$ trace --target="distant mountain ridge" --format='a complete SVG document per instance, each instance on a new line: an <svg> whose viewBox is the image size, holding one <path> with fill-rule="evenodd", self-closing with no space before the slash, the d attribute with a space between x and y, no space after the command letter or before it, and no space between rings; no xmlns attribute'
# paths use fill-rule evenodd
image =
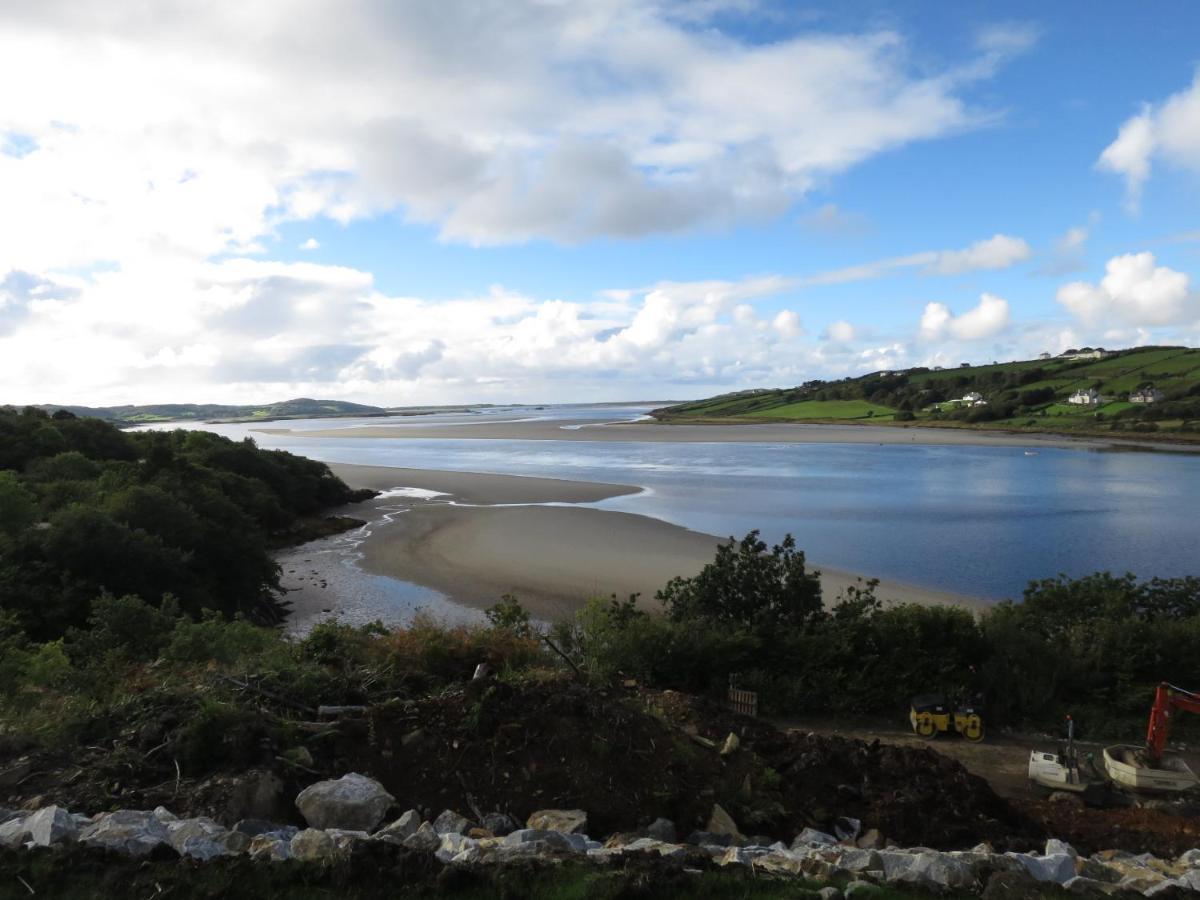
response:
<svg viewBox="0 0 1200 900"><path fill-rule="evenodd" d="M660 420L679 422L854 422L876 424L914 424L1091 434L1121 432L1177 436L1188 441L1200 440L1200 348L1154 346L1119 350L1086 347L1032 360L941 368L920 367L878 372L833 381L813 380L791 388L746 390L664 407L651 413Z"/></svg>
<svg viewBox="0 0 1200 900"><path fill-rule="evenodd" d="M74 405L38 404L39 408L51 413L61 410L80 416L99 418L117 424L128 425L175 421L245 421L263 421L292 418L311 418L349 416L380 416L389 414L389 410L380 407L335 400L319 400L308 398L298 398L284 401L259 405L180 404L127 405L108 407L91 407Z"/></svg>

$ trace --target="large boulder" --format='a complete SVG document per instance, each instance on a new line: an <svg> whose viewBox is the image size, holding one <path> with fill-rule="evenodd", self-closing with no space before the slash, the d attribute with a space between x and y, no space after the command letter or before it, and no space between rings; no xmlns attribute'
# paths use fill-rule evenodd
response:
<svg viewBox="0 0 1200 900"><path fill-rule="evenodd" d="M497 837L502 837L518 829L517 823L511 817L506 814L498 812L494 812L485 815L480 823L482 827Z"/></svg>
<svg viewBox="0 0 1200 900"><path fill-rule="evenodd" d="M79 833L78 842L86 846L99 847L132 856L146 856L160 845L168 842L169 833L165 824L150 811L119 810L101 817Z"/></svg>
<svg viewBox="0 0 1200 900"><path fill-rule="evenodd" d="M426 851L432 851L438 848L441 842L441 838L430 822L423 822L415 833L403 841L403 846L411 850Z"/></svg>
<svg viewBox="0 0 1200 900"><path fill-rule="evenodd" d="M374 830L395 800L376 780L357 773L349 773L340 779L318 782L304 789L296 798L296 805L310 827L318 829L332 828L370 832Z"/></svg>
<svg viewBox="0 0 1200 900"><path fill-rule="evenodd" d="M52 805L42 808L25 819L25 826L29 831L29 839L34 845L46 847L56 844L76 840L80 829L77 821L68 811L60 807Z"/></svg>
<svg viewBox="0 0 1200 900"><path fill-rule="evenodd" d="M892 880L903 883L912 883L946 889L959 889L971 887L975 882L969 865L947 854L935 851L922 851L915 855L910 864Z"/></svg>
<svg viewBox="0 0 1200 900"><path fill-rule="evenodd" d="M323 861L333 859L337 854L337 848L332 837L323 830L310 828L299 831L289 842L288 858L313 861Z"/></svg>
<svg viewBox="0 0 1200 900"><path fill-rule="evenodd" d="M567 834L586 833L588 817L585 811L577 809L547 809L531 813L525 826L529 829L545 831L555 831Z"/></svg>
<svg viewBox="0 0 1200 900"><path fill-rule="evenodd" d="M1067 853L1058 853L1042 856L1025 853L1018 854L1010 852L1004 855L1018 861L1035 880L1042 882L1051 882L1062 885L1077 875L1075 856Z"/></svg>
<svg viewBox="0 0 1200 900"><path fill-rule="evenodd" d="M714 803L706 829L709 834L728 835L733 842L739 842L742 836L732 816L719 804Z"/></svg>
<svg viewBox="0 0 1200 900"><path fill-rule="evenodd" d="M19 848L31 839L26 816L16 816L0 824L0 847L12 849Z"/></svg>

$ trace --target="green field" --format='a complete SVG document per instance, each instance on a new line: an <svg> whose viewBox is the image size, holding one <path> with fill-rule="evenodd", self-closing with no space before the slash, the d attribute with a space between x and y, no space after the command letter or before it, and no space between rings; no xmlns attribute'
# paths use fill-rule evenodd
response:
<svg viewBox="0 0 1200 900"><path fill-rule="evenodd" d="M654 412L662 420L872 421L882 423L964 426L1084 433L1134 432L1138 434L1173 432L1187 440L1200 440L1200 350L1182 347L1146 347L1115 351L1100 360L1059 357L943 369L916 368L897 372L877 372L833 382L812 381L790 388L747 391L679 404ZM1128 403L1128 394L1146 386L1162 392L1162 402L1148 406ZM1105 400L1100 406L1070 405L1066 399L1077 390L1096 389ZM978 406L955 402L970 392L980 393L987 402Z"/></svg>
<svg viewBox="0 0 1200 900"><path fill-rule="evenodd" d="M759 416L765 418L808 419L861 419L879 416L891 417L896 410L862 400L839 400L837 401L804 401L764 410Z"/></svg>

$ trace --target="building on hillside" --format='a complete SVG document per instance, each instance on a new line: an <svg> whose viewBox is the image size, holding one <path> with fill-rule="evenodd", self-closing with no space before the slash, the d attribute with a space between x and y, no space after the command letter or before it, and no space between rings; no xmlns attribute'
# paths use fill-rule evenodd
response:
<svg viewBox="0 0 1200 900"><path fill-rule="evenodd" d="M1164 399L1164 394L1160 391L1152 387L1132 392L1129 396L1129 402L1141 404L1150 404L1160 402Z"/></svg>
<svg viewBox="0 0 1200 900"><path fill-rule="evenodd" d="M1079 390L1069 396L1068 403L1076 405L1083 405L1087 406L1100 404L1102 399L1100 394L1095 389Z"/></svg>
<svg viewBox="0 0 1200 900"><path fill-rule="evenodd" d="M979 402L983 400L982 395L977 392L969 392L962 397L962 402L970 404Z"/></svg>
<svg viewBox="0 0 1200 900"><path fill-rule="evenodd" d="M979 399L972 402L970 404L971 407L984 407L988 405L988 401L983 399Z"/></svg>
<svg viewBox="0 0 1200 900"><path fill-rule="evenodd" d="M1052 354L1049 352L1043 352L1039 354L1039 360L1048 360L1052 358Z"/></svg>
<svg viewBox="0 0 1200 900"><path fill-rule="evenodd" d="M1077 350L1071 349L1060 354L1060 358L1070 360L1100 360L1115 355L1101 348L1090 348L1086 347Z"/></svg>
<svg viewBox="0 0 1200 900"><path fill-rule="evenodd" d="M968 362L961 362L960 364L960 368L968 368L972 365Z"/></svg>

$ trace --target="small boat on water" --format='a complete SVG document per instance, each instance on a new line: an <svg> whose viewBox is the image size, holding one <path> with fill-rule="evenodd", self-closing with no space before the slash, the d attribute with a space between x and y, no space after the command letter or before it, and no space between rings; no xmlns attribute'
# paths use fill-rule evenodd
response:
<svg viewBox="0 0 1200 900"><path fill-rule="evenodd" d="M1024 453L1025 456L1037 456L1039 455L1038 451L1027 450Z"/></svg>
<svg viewBox="0 0 1200 900"><path fill-rule="evenodd" d="M1113 745L1103 750L1105 769L1110 779L1120 787L1140 793L1178 793L1195 788L1200 781L1182 757L1175 754L1165 753L1155 764L1151 764L1144 747L1129 745Z"/></svg>

